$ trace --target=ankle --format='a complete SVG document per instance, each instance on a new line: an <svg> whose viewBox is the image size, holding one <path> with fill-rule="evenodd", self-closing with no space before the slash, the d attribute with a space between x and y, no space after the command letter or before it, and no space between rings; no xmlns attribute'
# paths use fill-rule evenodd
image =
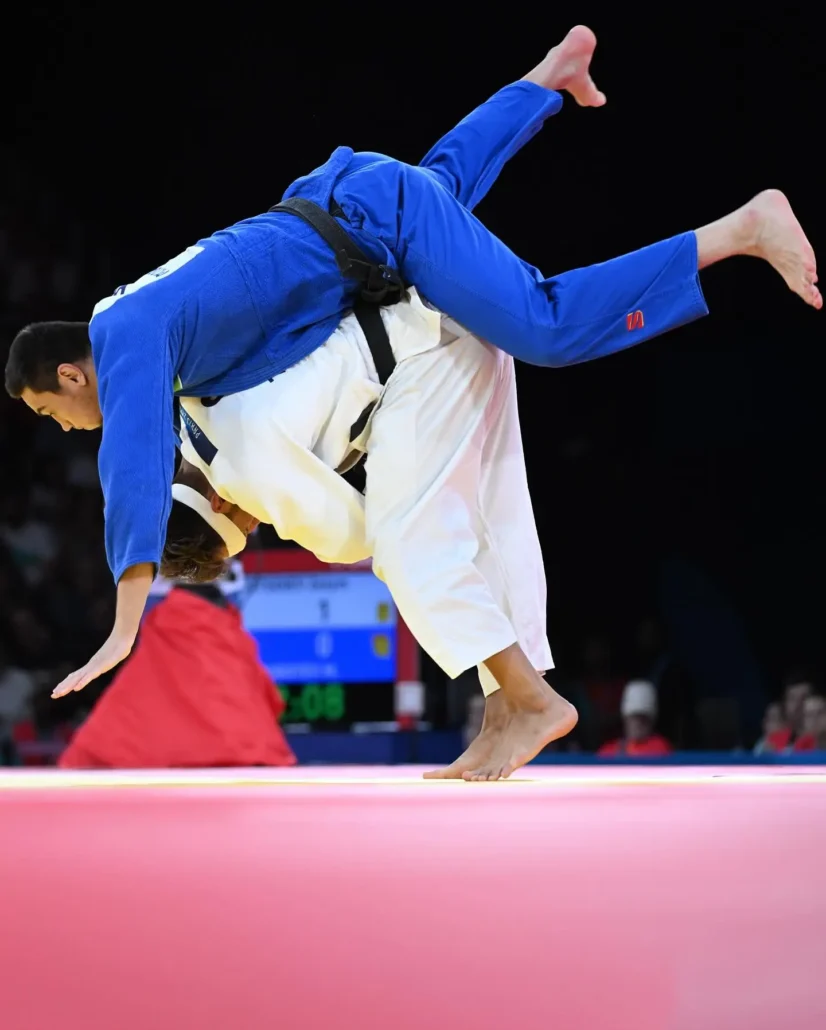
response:
<svg viewBox="0 0 826 1030"><path fill-rule="evenodd" d="M752 254L756 250L759 234L759 228L755 214L749 204L724 217L695 231L697 250L698 269L701 270L735 255Z"/></svg>
<svg viewBox="0 0 826 1030"><path fill-rule="evenodd" d="M486 697L484 714L481 732L499 731L506 726L511 714L506 695L501 688Z"/></svg>
<svg viewBox="0 0 826 1030"><path fill-rule="evenodd" d="M513 644L487 659L484 663L489 672L500 686L500 690L489 697L488 704L502 705L506 703L509 708L508 718L514 710L529 710L542 711L548 702L548 686L543 678L535 669L518 644ZM501 697L494 700L496 694L501 694Z"/></svg>
<svg viewBox="0 0 826 1030"><path fill-rule="evenodd" d="M542 61L528 73L522 77L522 81L526 81L542 87L546 89L554 89L555 87L549 85L549 79L554 78L555 67L554 52L552 49Z"/></svg>
<svg viewBox="0 0 826 1030"><path fill-rule="evenodd" d="M761 244L763 221L759 211L754 202L750 202L734 213L737 218L736 241L738 248L736 253L751 256L759 256L761 249Z"/></svg>
<svg viewBox="0 0 826 1030"><path fill-rule="evenodd" d="M519 712L542 713L553 707L554 698L546 683L537 673L534 678L513 678L506 686L506 694L510 715Z"/></svg>

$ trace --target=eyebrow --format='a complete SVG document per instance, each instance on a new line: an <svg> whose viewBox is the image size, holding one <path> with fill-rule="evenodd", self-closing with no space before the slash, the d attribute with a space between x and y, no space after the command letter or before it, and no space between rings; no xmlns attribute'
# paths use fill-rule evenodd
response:
<svg viewBox="0 0 826 1030"><path fill-rule="evenodd" d="M41 406L40 408L36 409L36 414L41 416L45 416L45 412L44 407Z"/></svg>

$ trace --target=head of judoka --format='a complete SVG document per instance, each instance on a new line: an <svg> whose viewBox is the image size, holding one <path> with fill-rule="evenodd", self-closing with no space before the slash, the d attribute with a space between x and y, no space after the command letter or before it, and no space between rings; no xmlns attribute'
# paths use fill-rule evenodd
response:
<svg viewBox="0 0 826 1030"><path fill-rule="evenodd" d="M200 583L211 581L219 577L224 570L226 560L244 549L248 535L259 525L258 520L238 506L220 497L210 485L200 470L182 459L172 489L173 498L160 570L165 577Z"/></svg>
<svg viewBox="0 0 826 1030"><path fill-rule="evenodd" d="M92 357L88 322L41 322L27 326L17 334L11 345L5 371L6 390L12 398L23 400L37 415L53 418L66 432L73 429L98 429L102 422L98 396L98 386Z"/></svg>

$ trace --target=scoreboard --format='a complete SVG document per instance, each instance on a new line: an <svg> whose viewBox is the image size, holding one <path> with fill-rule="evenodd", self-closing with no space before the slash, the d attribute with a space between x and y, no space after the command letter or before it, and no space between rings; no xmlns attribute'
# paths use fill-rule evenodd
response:
<svg viewBox="0 0 826 1030"><path fill-rule="evenodd" d="M391 722L395 720L395 683L419 680L418 647L400 617L387 587L372 573L369 561L358 566L328 566L301 550L248 551L243 555L244 583L234 601L241 607L244 624L258 644L260 658L286 700L285 724L304 724L314 729L339 729L357 723Z"/></svg>
<svg viewBox="0 0 826 1030"><path fill-rule="evenodd" d="M394 682L396 673L397 613L386 587L370 572L329 571L247 573L242 598L244 624L257 640L261 659L277 683L322 681L355 682Z"/></svg>

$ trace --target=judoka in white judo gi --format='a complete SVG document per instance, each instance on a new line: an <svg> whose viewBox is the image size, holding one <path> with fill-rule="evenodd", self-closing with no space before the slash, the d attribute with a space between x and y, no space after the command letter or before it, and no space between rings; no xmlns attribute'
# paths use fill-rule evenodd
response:
<svg viewBox="0 0 826 1030"><path fill-rule="evenodd" d="M531 734L529 722L510 713L496 676L513 676L512 666L540 675L553 667L546 631L546 590L543 562L527 483L518 414L513 359L425 305L413 290L408 301L383 310L382 317L397 364L382 392L367 340L355 316L347 316L326 344L273 380L213 404L194 398L182 398L182 461L175 484L162 572L204 579L218 574L224 558L244 548L247 533L260 521L272 524L283 539L294 540L325 561L350 563L372 556L374 572L387 583L401 614L423 648L451 678L476 665L487 702L487 726L476 743L442 775L482 779L506 775L576 723L575 710L546 684L545 731ZM336 471L365 450L367 485L363 496ZM351 443L351 427L366 408L378 401L361 435Z"/></svg>

